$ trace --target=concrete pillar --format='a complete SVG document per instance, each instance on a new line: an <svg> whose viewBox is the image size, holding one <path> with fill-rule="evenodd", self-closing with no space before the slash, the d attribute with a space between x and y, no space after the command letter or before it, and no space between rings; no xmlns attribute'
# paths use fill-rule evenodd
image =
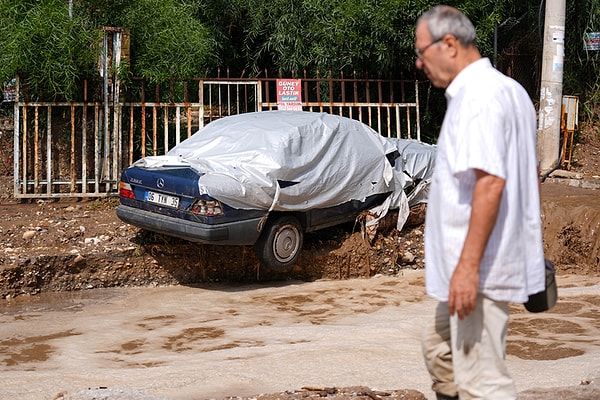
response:
<svg viewBox="0 0 600 400"><path fill-rule="evenodd" d="M538 156L542 173L548 172L558 164L559 160L561 115L564 49L566 0L546 0L544 33L540 99L539 110L539 120L537 138Z"/></svg>

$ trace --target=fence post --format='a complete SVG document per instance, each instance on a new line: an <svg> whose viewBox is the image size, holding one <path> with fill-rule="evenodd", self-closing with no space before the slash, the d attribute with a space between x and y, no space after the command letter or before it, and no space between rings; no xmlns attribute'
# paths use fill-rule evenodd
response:
<svg viewBox="0 0 600 400"><path fill-rule="evenodd" d="M20 79L17 74L15 81L15 85L16 89L13 108L13 112L14 120L13 118L14 139L13 150L14 154L13 161L13 195L15 198L18 193L19 170L20 150L20 110L19 106L20 98Z"/></svg>

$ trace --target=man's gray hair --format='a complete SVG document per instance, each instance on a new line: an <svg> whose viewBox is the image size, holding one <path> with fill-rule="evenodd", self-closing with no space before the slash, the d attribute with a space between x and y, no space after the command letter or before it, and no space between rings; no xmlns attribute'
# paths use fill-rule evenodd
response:
<svg viewBox="0 0 600 400"><path fill-rule="evenodd" d="M464 46L475 45L476 39L476 32L472 23L462 12L452 7L444 5L438 5L424 13L419 18L418 23L425 20L433 41L442 39L446 34L450 34L456 37L459 42Z"/></svg>

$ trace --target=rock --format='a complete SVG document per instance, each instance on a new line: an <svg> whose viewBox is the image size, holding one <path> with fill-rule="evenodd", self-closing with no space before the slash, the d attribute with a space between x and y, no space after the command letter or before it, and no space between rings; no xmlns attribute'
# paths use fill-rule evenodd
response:
<svg viewBox="0 0 600 400"><path fill-rule="evenodd" d="M24 233L22 237L23 237L23 239L27 240L32 238L36 235L37 231L33 230L29 230L25 232Z"/></svg>
<svg viewBox="0 0 600 400"><path fill-rule="evenodd" d="M576 179L583 179L583 174L564 170L559 169L554 171L550 174L550 177L555 178Z"/></svg>
<svg viewBox="0 0 600 400"><path fill-rule="evenodd" d="M401 259L402 263L409 264L413 263L415 261L415 257L411 252L407 251L403 253Z"/></svg>
<svg viewBox="0 0 600 400"><path fill-rule="evenodd" d="M90 238L86 238L84 239L84 243L87 245L92 245L100 243L100 238L94 237Z"/></svg>

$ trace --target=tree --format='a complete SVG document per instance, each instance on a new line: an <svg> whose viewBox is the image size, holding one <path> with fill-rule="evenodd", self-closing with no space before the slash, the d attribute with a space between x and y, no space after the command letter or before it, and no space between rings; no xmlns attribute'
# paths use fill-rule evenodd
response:
<svg viewBox="0 0 600 400"><path fill-rule="evenodd" d="M202 75L206 68L218 62L218 56L215 52L215 42L210 31L194 16L197 12L196 8L188 4L173 0L140 0L133 2L126 2L121 13L114 15L114 21L120 26L126 27L131 31L132 50L132 73L136 76L142 77L154 82L163 82L172 77L196 77ZM111 21L100 21L105 24Z"/></svg>
<svg viewBox="0 0 600 400"><path fill-rule="evenodd" d="M567 28L565 42L565 72L563 82L563 93L579 96L583 116L593 123L597 123L600 119L600 50L587 50L583 43L587 34L600 32L600 0L576 0L567 2L566 19ZM597 133L600 137L600 128Z"/></svg>
<svg viewBox="0 0 600 400"><path fill-rule="evenodd" d="M272 73L295 74L342 74L365 73L370 76L426 79L414 67L414 28L417 17L438 2L423 0L304 0L297 2L273 0L74 0L73 18L68 18L68 0L0 0L0 79L4 82L19 74L39 96L70 98L78 91L82 77L96 75L101 26L119 26L128 29L131 35L130 75L161 83L172 77L183 78L213 74L216 68L232 70L232 75L256 76L267 69ZM462 10L475 24L482 54L493 59L506 47L526 49L533 59L541 51L540 34L543 30L543 2L532 0L517 2L510 0L449 0L445 2ZM598 97L598 56L580 51L582 34L591 30L599 31L599 0L568 0L565 75L566 88L590 98Z"/></svg>
<svg viewBox="0 0 600 400"><path fill-rule="evenodd" d="M62 0L50 0L39 2L20 0L1 0L0 5L0 80L5 82L19 74L24 78L31 91L45 97L71 96L75 93L79 79L84 75L93 72L97 61L95 44L98 43L98 32L90 29L88 21L81 17L69 18L67 4Z"/></svg>
<svg viewBox="0 0 600 400"><path fill-rule="evenodd" d="M370 76L413 75L414 71L414 58L413 51L415 22L420 14L438 2L431 1L397 0L333 0L325 2L318 0L305 0L297 3L280 0L188 0L198 5L201 12L198 17L218 35L222 52L222 59L228 62L226 66L248 71L252 75L266 68L289 72L306 70L310 72L323 71L367 72ZM492 54L494 27L516 10L512 1L473 1L449 1L474 20L477 27L483 54Z"/></svg>
<svg viewBox="0 0 600 400"><path fill-rule="evenodd" d="M187 77L199 76L209 65L216 63L215 42L210 33L195 16L197 10L188 4L175 0L138 0L133 2L122 0L79 0L74 3L74 17L69 17L68 2L64 0L0 0L0 80L4 82L18 75L23 78L30 92L48 99L71 99L80 91L79 83L84 76L96 76L102 26L122 26L131 31L131 74L156 82L166 81L170 76Z"/></svg>

